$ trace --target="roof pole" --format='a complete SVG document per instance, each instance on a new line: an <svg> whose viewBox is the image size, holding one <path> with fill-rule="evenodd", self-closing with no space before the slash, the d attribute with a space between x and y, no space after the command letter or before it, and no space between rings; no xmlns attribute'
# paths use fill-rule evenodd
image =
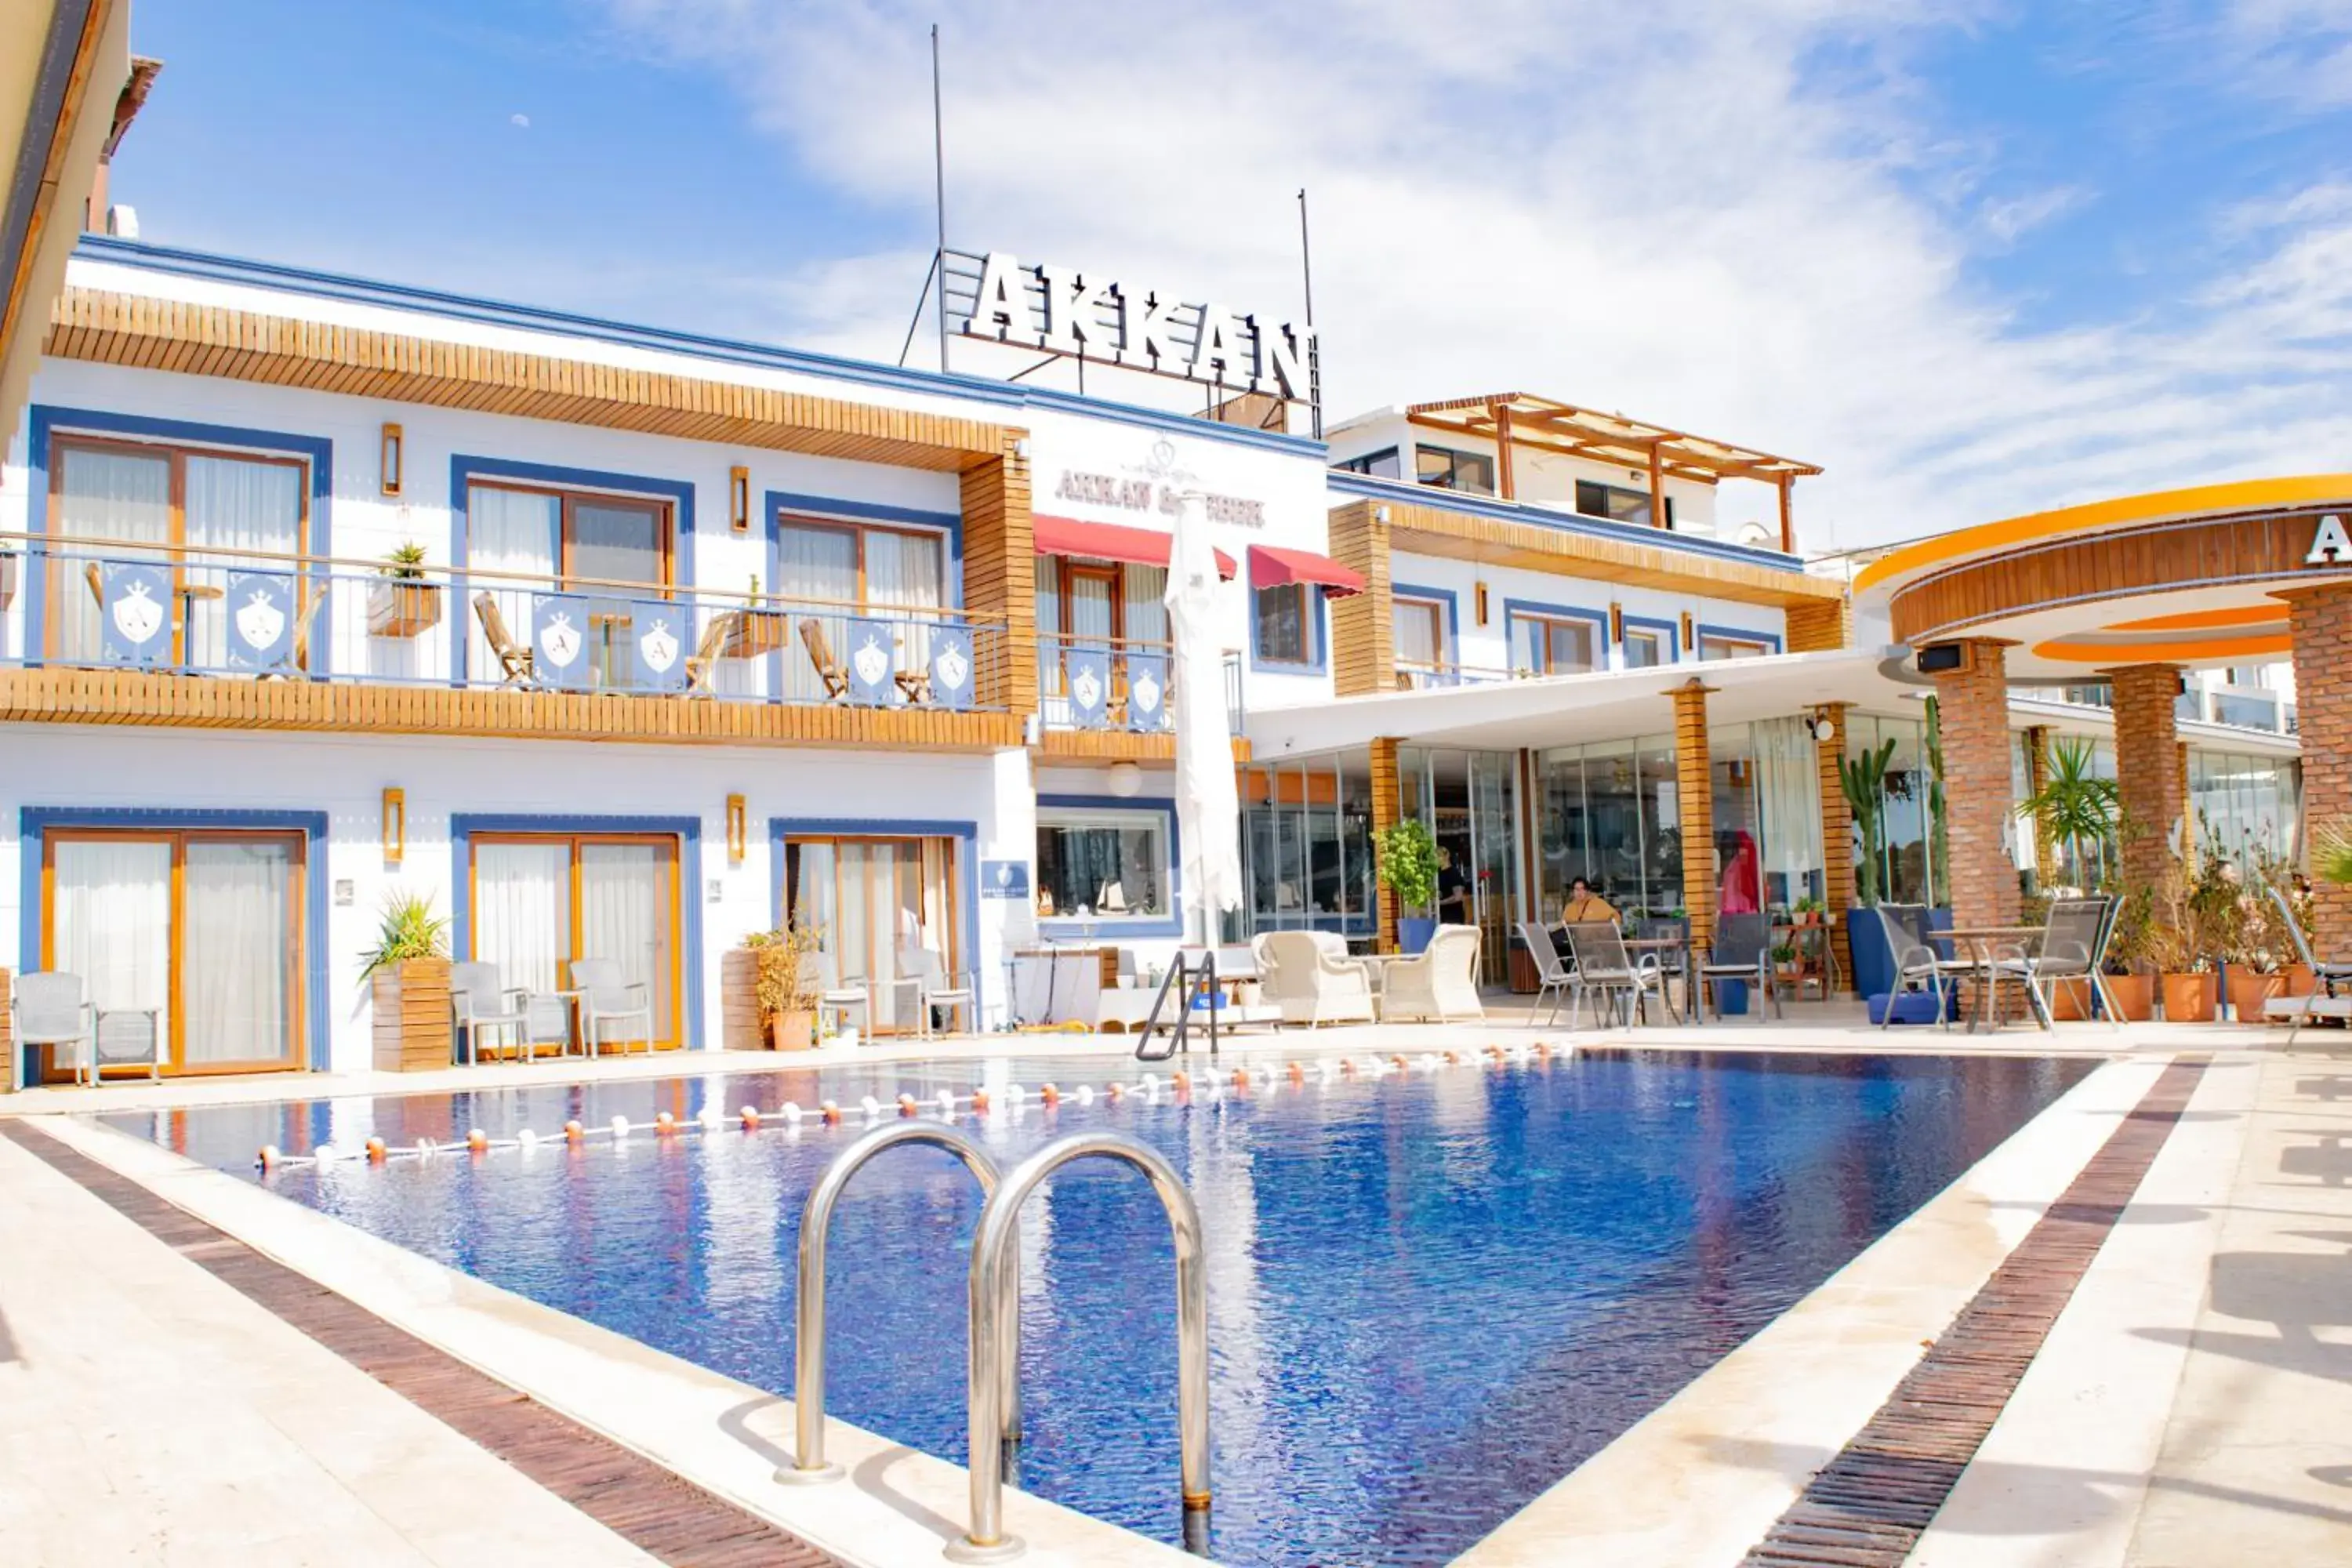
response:
<svg viewBox="0 0 2352 1568"><path fill-rule="evenodd" d="M1489 405L1489 413L1495 423L1497 451L1496 481L1500 499L1508 501L1516 500L1513 456L1513 435L1510 408L1507 403L1496 402Z"/></svg>
<svg viewBox="0 0 2352 1568"><path fill-rule="evenodd" d="M939 269L938 315L940 368L943 374L949 370L949 331L945 293L944 153L940 40L939 26L935 22L930 28L933 81L935 168L936 264Z"/></svg>
<svg viewBox="0 0 2352 1568"><path fill-rule="evenodd" d="M1797 552L1792 517L1792 494L1794 475L1784 472L1778 476L1779 506L1781 549L1783 552L1793 555Z"/></svg>
<svg viewBox="0 0 2352 1568"><path fill-rule="evenodd" d="M1649 444L1649 471L1652 509L1650 520L1653 527L1664 530L1669 524L1663 485L1662 438L1653 438Z"/></svg>

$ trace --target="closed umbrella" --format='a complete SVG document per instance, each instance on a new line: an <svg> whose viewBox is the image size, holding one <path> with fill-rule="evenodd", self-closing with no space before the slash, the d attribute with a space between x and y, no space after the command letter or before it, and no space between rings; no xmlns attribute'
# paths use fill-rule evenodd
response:
<svg viewBox="0 0 2352 1568"><path fill-rule="evenodd" d="M1216 613L1221 577L1201 494L1187 492L1180 500L1164 602L1174 647L1173 717L1176 743L1176 796L1181 854L1179 872L1181 896L1200 918L1197 941L1213 946L1218 934L1217 914L1240 907L1243 897L1234 758L1224 689L1222 641Z"/></svg>

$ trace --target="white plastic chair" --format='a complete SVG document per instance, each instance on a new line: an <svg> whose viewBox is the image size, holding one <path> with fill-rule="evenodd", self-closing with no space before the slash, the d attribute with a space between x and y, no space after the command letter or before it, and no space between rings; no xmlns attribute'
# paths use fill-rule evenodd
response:
<svg viewBox="0 0 2352 1568"><path fill-rule="evenodd" d="M954 974L948 972L939 955L928 948L908 947L898 950L898 959L901 978L893 984L897 990L913 990L919 1031L926 1039L934 1035L935 1008L946 1007L953 1017L960 1010L965 1022L976 1024L978 1017L978 997L975 973Z"/></svg>
<svg viewBox="0 0 2352 1568"><path fill-rule="evenodd" d="M1375 1015L1372 984L1367 964L1346 956L1344 940L1330 933L1294 931L1262 933L1251 945L1263 1003L1279 1007L1281 1023L1312 1026L1333 1022L1371 1022Z"/></svg>
<svg viewBox="0 0 2352 1568"><path fill-rule="evenodd" d="M1475 926L1440 925L1421 955L1386 964L1381 1006L1382 1021L1408 1017L1449 1022L1457 1018L1483 1020L1484 1011L1477 987L1477 968L1482 933Z"/></svg>
<svg viewBox="0 0 2352 1568"><path fill-rule="evenodd" d="M580 1031L585 1054L593 1058L614 1025L636 1024L636 1033L619 1036L621 1041L642 1040L648 1054L654 1049L654 1028L650 989L645 983L626 981L619 960L581 957L571 963L571 975L578 998Z"/></svg>
<svg viewBox="0 0 2352 1568"><path fill-rule="evenodd" d="M68 972L26 973L16 976L11 1005L13 1037L16 1053L10 1089L22 1085L24 1058L34 1047L72 1047L71 1060L77 1082L97 1079L95 1048L96 1017L81 977Z"/></svg>
<svg viewBox="0 0 2352 1568"><path fill-rule="evenodd" d="M456 1042L463 1052L467 1065L479 1065L483 1031L504 1031L507 1047L528 1060L531 994L528 989L504 987L496 963L478 961L451 964L450 991Z"/></svg>

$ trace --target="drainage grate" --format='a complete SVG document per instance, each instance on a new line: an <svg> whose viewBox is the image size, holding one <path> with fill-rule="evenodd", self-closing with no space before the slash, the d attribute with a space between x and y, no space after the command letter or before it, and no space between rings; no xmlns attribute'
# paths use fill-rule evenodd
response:
<svg viewBox="0 0 2352 1568"><path fill-rule="evenodd" d="M1900 1568L1998 1417L2078 1282L2176 1124L2206 1068L2202 1058L2174 1062L1855 1437L1824 1467L1743 1561L1745 1568Z"/></svg>
<svg viewBox="0 0 2352 1568"><path fill-rule="evenodd" d="M653 1557L675 1568L841 1568L836 1560L760 1516L743 1510L426 1343L53 1139L17 1121L0 1121L0 1135L5 1135L194 1263Z"/></svg>

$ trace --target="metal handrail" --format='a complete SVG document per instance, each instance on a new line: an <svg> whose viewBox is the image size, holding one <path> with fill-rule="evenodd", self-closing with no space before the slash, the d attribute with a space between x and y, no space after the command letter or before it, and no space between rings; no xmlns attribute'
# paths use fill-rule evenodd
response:
<svg viewBox="0 0 2352 1568"><path fill-rule="evenodd" d="M968 1427L971 1520L966 1535L947 1546L946 1556L959 1563L995 1563L1017 1556L1025 1544L1003 1526L1003 1453L999 1440L1007 1371L999 1316L1008 1309L1007 1279L1017 1257L1018 1216L1026 1199L1053 1172L1076 1160L1097 1156L1122 1160L1147 1177L1170 1220L1175 1252L1178 1308L1181 1479L1188 1540L1212 1502L1206 1287L1202 1229L1197 1205L1180 1175L1165 1157L1136 1138L1112 1131L1072 1135L1047 1144L1010 1171L983 1206L974 1241L969 1279Z"/></svg>
<svg viewBox="0 0 2352 1568"><path fill-rule="evenodd" d="M1188 1030L1194 997L1205 994L1212 998L1209 1013L1210 1054L1214 1058L1219 1052L1219 1009L1215 1002L1217 982L1213 950L1207 950L1196 964L1180 949L1158 992L1134 1051L1135 1060L1165 1061L1182 1050L1189 1054ZM1181 985L1180 1007L1166 1050L1154 1051L1150 1048L1171 986Z"/></svg>
<svg viewBox="0 0 2352 1568"><path fill-rule="evenodd" d="M1001 1184L999 1168L971 1135L941 1122L903 1121L878 1127L847 1146L830 1163L806 1200L799 1236L794 1395L796 1431L794 1462L775 1470L774 1480L789 1484L816 1484L841 1479L844 1468L824 1458L826 1252L833 1213L849 1180L875 1156L901 1144L928 1143L954 1152L992 1197ZM1002 1375L1001 1431L1006 1440L1019 1437L1017 1257L1003 1270L1004 1287L1016 1292L1015 1300L993 1317Z"/></svg>

